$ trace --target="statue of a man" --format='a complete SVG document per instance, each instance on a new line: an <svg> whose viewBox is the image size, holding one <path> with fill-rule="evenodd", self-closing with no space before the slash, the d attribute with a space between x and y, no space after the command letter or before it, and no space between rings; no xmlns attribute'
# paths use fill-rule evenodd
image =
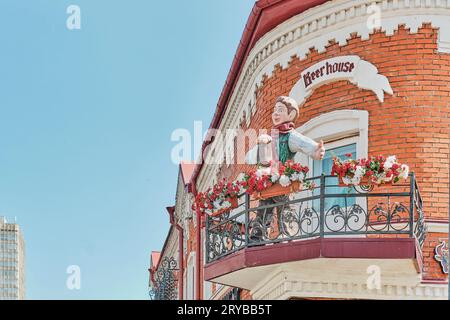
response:
<svg viewBox="0 0 450 320"><path fill-rule="evenodd" d="M288 160L292 160L297 152L301 152L317 160L323 159L325 152L323 141L318 143L294 130L294 122L298 117L299 109L295 100L286 96L280 96L276 101L272 115L273 127L271 136L264 134L258 137L258 145L247 153L246 163L251 164L268 164L270 160L278 160L283 164ZM261 157L261 148L270 143L273 143L271 159L265 156Z"/></svg>
<svg viewBox="0 0 450 320"><path fill-rule="evenodd" d="M273 128L271 135L264 134L258 137L258 145L249 151L246 158L247 164L259 164L268 166L270 162L277 164L277 160L284 164L288 160L293 160L297 152L301 152L311 157L316 160L322 160L325 154L324 141L316 142L294 130L294 122L298 117L299 109L295 100L286 96L280 96L276 101L272 115ZM270 225L273 213L273 208L258 210L257 217L263 225ZM289 196L280 196L260 201L260 206L289 201Z"/></svg>

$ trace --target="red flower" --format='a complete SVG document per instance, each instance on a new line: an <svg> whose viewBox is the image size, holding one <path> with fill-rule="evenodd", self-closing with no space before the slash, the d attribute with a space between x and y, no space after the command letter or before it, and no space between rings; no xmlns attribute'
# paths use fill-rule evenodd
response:
<svg viewBox="0 0 450 320"><path fill-rule="evenodd" d="M386 177L388 178L392 177L393 173L392 170L390 170L386 173Z"/></svg>
<svg viewBox="0 0 450 320"><path fill-rule="evenodd" d="M257 185L257 189L258 191L262 191L264 189L264 185L262 181L259 181Z"/></svg>

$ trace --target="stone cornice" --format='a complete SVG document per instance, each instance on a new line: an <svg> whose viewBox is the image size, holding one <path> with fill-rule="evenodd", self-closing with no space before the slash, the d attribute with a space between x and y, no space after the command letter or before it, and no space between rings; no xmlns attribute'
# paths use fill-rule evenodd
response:
<svg viewBox="0 0 450 320"><path fill-rule="evenodd" d="M294 298L320 298L343 299L365 299L388 300L446 300L448 295L447 284L418 283L417 285L382 284L379 289L368 289L366 284L359 282L343 282L338 280L334 281L300 281L296 279L290 279L289 273L283 272L279 272L268 277L264 283L257 289L251 292L254 299L259 300L284 300Z"/></svg>

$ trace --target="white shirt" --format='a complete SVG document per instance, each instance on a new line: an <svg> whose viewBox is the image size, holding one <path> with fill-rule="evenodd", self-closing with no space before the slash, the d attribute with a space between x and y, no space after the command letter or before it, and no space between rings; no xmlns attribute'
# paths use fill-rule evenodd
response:
<svg viewBox="0 0 450 320"><path fill-rule="evenodd" d="M311 157L313 157L318 145L315 141L305 136L294 130L292 130L289 137L288 144L290 151L296 153L301 152ZM246 156L246 164L258 164L258 154L259 150L258 149L259 145L257 145L249 151ZM276 143L276 150L278 156L278 149L279 147L278 140L272 140L271 144L272 143Z"/></svg>

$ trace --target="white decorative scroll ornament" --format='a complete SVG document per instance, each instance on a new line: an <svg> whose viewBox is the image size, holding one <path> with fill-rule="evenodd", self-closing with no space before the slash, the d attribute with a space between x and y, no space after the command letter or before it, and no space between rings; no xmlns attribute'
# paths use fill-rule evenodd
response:
<svg viewBox="0 0 450 320"><path fill-rule="evenodd" d="M299 106L304 104L305 100L312 94L315 89L327 83L343 80L347 80L354 84L360 88L370 90L374 92L380 102L384 102L384 91L392 96L393 92L388 80L385 76L378 74L378 69L371 63L361 59L359 56L351 55L349 56L341 56L321 61L313 65L302 72L299 80L292 89L289 95L296 100Z"/></svg>
<svg viewBox="0 0 450 320"><path fill-rule="evenodd" d="M435 256L434 258L440 263L442 268L442 272L445 274L449 274L449 249L448 244L445 240L441 240L441 243L435 247Z"/></svg>

